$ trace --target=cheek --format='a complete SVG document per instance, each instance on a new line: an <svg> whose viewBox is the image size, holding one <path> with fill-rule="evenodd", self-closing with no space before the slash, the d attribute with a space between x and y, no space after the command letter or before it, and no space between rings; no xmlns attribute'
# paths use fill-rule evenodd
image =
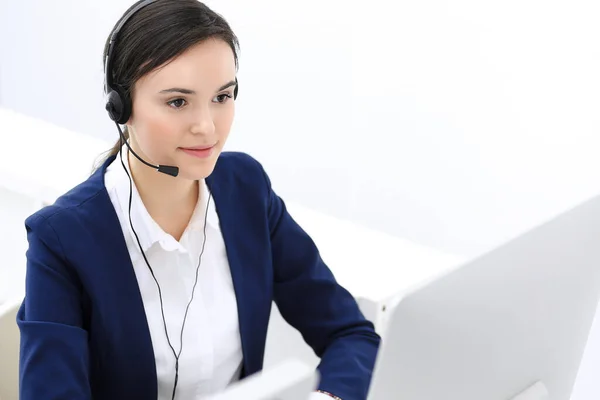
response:
<svg viewBox="0 0 600 400"><path fill-rule="evenodd" d="M156 159L163 159L168 151L172 151L177 145L178 141L178 137L180 130L177 124L177 118L175 118L167 112L156 110L144 114L143 118L138 118L138 122L143 122L137 129L139 145L146 154Z"/></svg>
<svg viewBox="0 0 600 400"><path fill-rule="evenodd" d="M234 107L228 107L215 115L214 119L215 129L218 135L222 140L227 138L234 120Z"/></svg>

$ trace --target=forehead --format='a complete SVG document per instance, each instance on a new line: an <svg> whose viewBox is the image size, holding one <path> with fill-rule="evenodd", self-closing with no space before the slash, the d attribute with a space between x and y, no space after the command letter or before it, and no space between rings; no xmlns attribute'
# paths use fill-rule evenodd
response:
<svg viewBox="0 0 600 400"><path fill-rule="evenodd" d="M207 91L212 92L225 83L235 79L236 71L234 54L228 43L219 39L209 39L193 46L177 57L144 76L136 84L136 91L143 91L147 90L158 91L172 87L183 87L200 92Z"/></svg>

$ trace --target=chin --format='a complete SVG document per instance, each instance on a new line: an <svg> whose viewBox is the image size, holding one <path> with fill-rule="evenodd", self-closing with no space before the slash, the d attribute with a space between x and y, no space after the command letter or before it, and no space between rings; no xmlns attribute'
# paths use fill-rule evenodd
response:
<svg viewBox="0 0 600 400"><path fill-rule="evenodd" d="M180 167L180 176L185 179L192 180L199 180L204 179L211 175L214 170L216 163L216 159L214 160L207 160L199 165L191 165L184 167Z"/></svg>
<svg viewBox="0 0 600 400"><path fill-rule="evenodd" d="M196 158L186 154L181 154L181 158L173 160L180 169L180 177L190 180L197 180L204 179L212 174L218 159L221 153L221 148L215 148L210 156L205 158Z"/></svg>

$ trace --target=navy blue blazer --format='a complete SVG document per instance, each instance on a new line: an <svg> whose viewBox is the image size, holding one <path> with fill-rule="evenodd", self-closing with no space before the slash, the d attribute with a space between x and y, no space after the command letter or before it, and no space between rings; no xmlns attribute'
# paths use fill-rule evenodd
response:
<svg viewBox="0 0 600 400"><path fill-rule="evenodd" d="M154 354L141 296L119 221L104 185L104 174L114 155L85 181L57 199L55 203L29 216L25 222L29 244L27 255L26 294L17 316L21 334L20 373L20 400L79 399L157 399L157 385ZM242 379L262 369L267 331L272 302L276 302L285 320L297 329L319 358L320 388L347 400L361 400L366 398L380 341L371 323L364 318L351 294L339 285L321 258L315 244L287 212L283 201L273 191L268 177L257 161L244 153L224 152L220 156L213 172L207 179L220 221L237 300L243 356Z"/></svg>

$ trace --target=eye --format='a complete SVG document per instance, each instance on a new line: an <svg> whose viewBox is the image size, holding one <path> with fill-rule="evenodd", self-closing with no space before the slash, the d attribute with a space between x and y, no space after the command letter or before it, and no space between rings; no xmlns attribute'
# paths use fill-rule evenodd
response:
<svg viewBox="0 0 600 400"><path fill-rule="evenodd" d="M179 98L170 101L166 103L173 108L178 109L182 108L185 104L185 100L181 98Z"/></svg>
<svg viewBox="0 0 600 400"><path fill-rule="evenodd" d="M227 93L224 94L223 94L216 96L216 99L218 99L218 103L223 104L225 103L230 99L234 97L231 94Z"/></svg>

